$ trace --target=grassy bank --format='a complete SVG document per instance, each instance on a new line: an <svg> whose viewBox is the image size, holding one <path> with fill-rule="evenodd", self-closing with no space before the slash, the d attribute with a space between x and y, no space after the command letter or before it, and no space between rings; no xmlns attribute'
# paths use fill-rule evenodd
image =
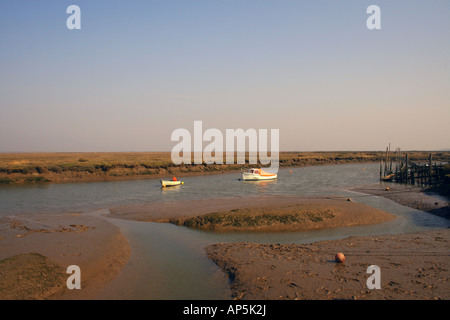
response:
<svg viewBox="0 0 450 320"><path fill-rule="evenodd" d="M216 212L190 217L179 217L170 219L171 223L178 225L196 229L225 232L228 231L253 231L276 232L311 230L332 228L346 226L375 224L388 221L394 217L387 213L367 206L342 199L298 199L298 204L244 208L239 208L227 211Z"/></svg>
<svg viewBox="0 0 450 320"><path fill-rule="evenodd" d="M184 220L172 220L171 222L175 224L197 229L212 230L256 230L261 229L265 230L268 228L292 227L292 225L300 225L309 222L317 223L334 217L333 210L327 209L322 212L303 212L292 210L285 212L279 212L266 210L257 212L253 212L248 209L236 209L228 212L212 213Z"/></svg>
<svg viewBox="0 0 450 320"><path fill-rule="evenodd" d="M171 161L170 152L120 152L116 153L0 153L0 184L14 183L47 182L63 182L125 179L140 178L156 178L174 175L183 176L196 174L219 173L238 170L244 167L255 166L247 164L219 165L194 164L190 165L176 165ZM304 166L369 162L378 162L382 152L281 152L279 159L279 167ZM450 161L450 152L433 152L434 161ZM409 152L410 159L414 161L427 159L429 152Z"/></svg>

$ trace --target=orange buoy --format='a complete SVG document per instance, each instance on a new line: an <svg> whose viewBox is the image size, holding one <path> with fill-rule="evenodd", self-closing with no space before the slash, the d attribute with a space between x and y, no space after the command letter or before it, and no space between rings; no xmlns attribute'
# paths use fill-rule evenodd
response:
<svg viewBox="0 0 450 320"><path fill-rule="evenodd" d="M290 173L292 173L292 170L290 170Z"/></svg>
<svg viewBox="0 0 450 320"><path fill-rule="evenodd" d="M389 191L391 189L388 187L384 190Z"/></svg>
<svg viewBox="0 0 450 320"><path fill-rule="evenodd" d="M343 253L337 253L335 256L335 258L336 262L341 263L345 261L345 257Z"/></svg>

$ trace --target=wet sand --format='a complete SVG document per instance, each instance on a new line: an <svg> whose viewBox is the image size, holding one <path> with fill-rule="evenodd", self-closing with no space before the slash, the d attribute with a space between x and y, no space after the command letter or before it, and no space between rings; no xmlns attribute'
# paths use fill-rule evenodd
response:
<svg viewBox="0 0 450 320"><path fill-rule="evenodd" d="M386 198L408 207L427 212L450 220L450 203L445 197L437 197L432 194L428 194L418 187L401 185L386 184L354 188L353 191L379 196Z"/></svg>
<svg viewBox="0 0 450 320"><path fill-rule="evenodd" d="M199 228L213 229L217 231L289 231L308 230L346 226L376 224L393 219L395 216L377 209L339 197L306 197L284 196L261 196L257 197L222 199L194 200L152 204L121 206L110 209L110 217L130 220L181 224L190 219L195 219L210 214L223 214L228 216L235 215L242 216L242 214L254 217L257 221L262 215L278 216L291 213L322 215L326 213L330 218L323 219L319 222L307 221L301 223L264 225L256 228L242 226L238 228L231 226L204 226Z"/></svg>
<svg viewBox="0 0 450 320"><path fill-rule="evenodd" d="M295 199L290 199L277 205L247 207L234 209L227 211L217 212L191 217L172 218L170 222L180 225L203 230L225 232L231 231L274 232L305 231L342 227L368 225L382 223L394 219L395 216L386 212L373 208L363 204L353 202L349 199L333 199L301 198L295 197Z"/></svg>
<svg viewBox="0 0 450 320"><path fill-rule="evenodd" d="M0 272L2 276L0 280L0 299L92 299L115 277L128 260L130 255L130 248L127 241L118 228L101 217L77 213L72 214L15 216L0 218ZM66 273L66 268L71 265L78 265L81 270L81 290L69 290L66 285L66 280L71 275Z"/></svg>
<svg viewBox="0 0 450 320"><path fill-rule="evenodd" d="M429 231L409 234L356 237L332 241L323 241L305 245L289 244L224 243L212 245L206 248L207 255L229 276L233 299L302 299L306 300L339 299L367 299L418 300L450 299L450 228ZM353 190L385 197L404 205L448 218L448 201L424 194L419 188L389 187L377 185ZM372 275L367 273L369 265L377 265L381 271L381 289L368 289L366 281ZM345 263L337 263L334 259L338 252L343 252L346 257Z"/></svg>
<svg viewBox="0 0 450 320"><path fill-rule="evenodd" d="M363 237L351 237L343 240L318 242L306 245L239 243L228 243L211 245L206 248L207 255L230 277L233 299L254 299L285 300L300 299L304 300L355 299L407 299L450 299L450 293L450 228L441 230L410 234ZM377 265L381 271L381 289L368 289L366 282L371 275L366 272L369 265ZM346 257L345 263L337 263L334 258L337 252L343 252Z"/></svg>

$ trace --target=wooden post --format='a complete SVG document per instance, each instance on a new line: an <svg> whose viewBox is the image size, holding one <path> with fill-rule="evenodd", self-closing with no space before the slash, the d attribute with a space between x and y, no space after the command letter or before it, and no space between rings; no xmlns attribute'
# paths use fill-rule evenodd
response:
<svg viewBox="0 0 450 320"><path fill-rule="evenodd" d="M405 163L406 161L405 171L406 169L405 174L405 183L408 183L408 155L406 152L406 156Z"/></svg>
<svg viewBox="0 0 450 320"><path fill-rule="evenodd" d="M393 173L392 172L392 162L391 149L391 145L389 142L389 163L390 161L389 166L389 174Z"/></svg>
<svg viewBox="0 0 450 320"><path fill-rule="evenodd" d="M429 183L431 186L432 182L432 155L430 152L429 159L429 173L428 171L429 179Z"/></svg>
<svg viewBox="0 0 450 320"><path fill-rule="evenodd" d="M382 154L381 152L380 159L380 180L382 176Z"/></svg>
<svg viewBox="0 0 450 320"><path fill-rule="evenodd" d="M384 176L388 175L387 174L387 170L388 156L388 146L386 149L385 163L384 168Z"/></svg>

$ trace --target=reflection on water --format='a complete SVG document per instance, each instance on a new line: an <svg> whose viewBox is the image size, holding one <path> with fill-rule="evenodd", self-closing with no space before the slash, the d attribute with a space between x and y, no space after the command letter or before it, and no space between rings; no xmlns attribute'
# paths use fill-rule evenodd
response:
<svg viewBox="0 0 450 320"><path fill-rule="evenodd" d="M130 204L143 204L191 200L204 200L216 198L234 198L264 195L323 196L334 196L349 197L353 200L398 215L397 219L378 225L341 228L303 232L269 233L221 233L192 230L168 224L149 223L109 219L123 230L132 245L132 257L123 271L110 285L100 297L106 299L225 299L229 297L228 280L211 261L207 259L203 249L206 245L219 242L237 242L248 241L264 243L307 243L316 241L337 239L355 235L389 234L411 232L433 228L450 226L447 220L406 207L380 197L353 192L346 190L354 187L379 183L379 164L353 164L283 169L279 171L277 181L239 181L240 173L189 177L182 178L185 184L181 186L162 188L159 180L139 180L108 182L18 185L0 187L0 216L18 213L28 213L82 211L91 212L98 209Z"/></svg>
<svg viewBox="0 0 450 320"><path fill-rule="evenodd" d="M113 222L118 225L128 238L133 249L132 256L120 275L115 279L111 283L98 298L103 299L211 299L229 299L230 295L227 278L205 254L203 248L208 242L204 238L192 235L189 229L169 224L164 224L117 220Z"/></svg>
<svg viewBox="0 0 450 320"><path fill-rule="evenodd" d="M182 188L181 184L176 186L164 187L160 187L161 193L161 195L166 195L171 193L180 192Z"/></svg>

